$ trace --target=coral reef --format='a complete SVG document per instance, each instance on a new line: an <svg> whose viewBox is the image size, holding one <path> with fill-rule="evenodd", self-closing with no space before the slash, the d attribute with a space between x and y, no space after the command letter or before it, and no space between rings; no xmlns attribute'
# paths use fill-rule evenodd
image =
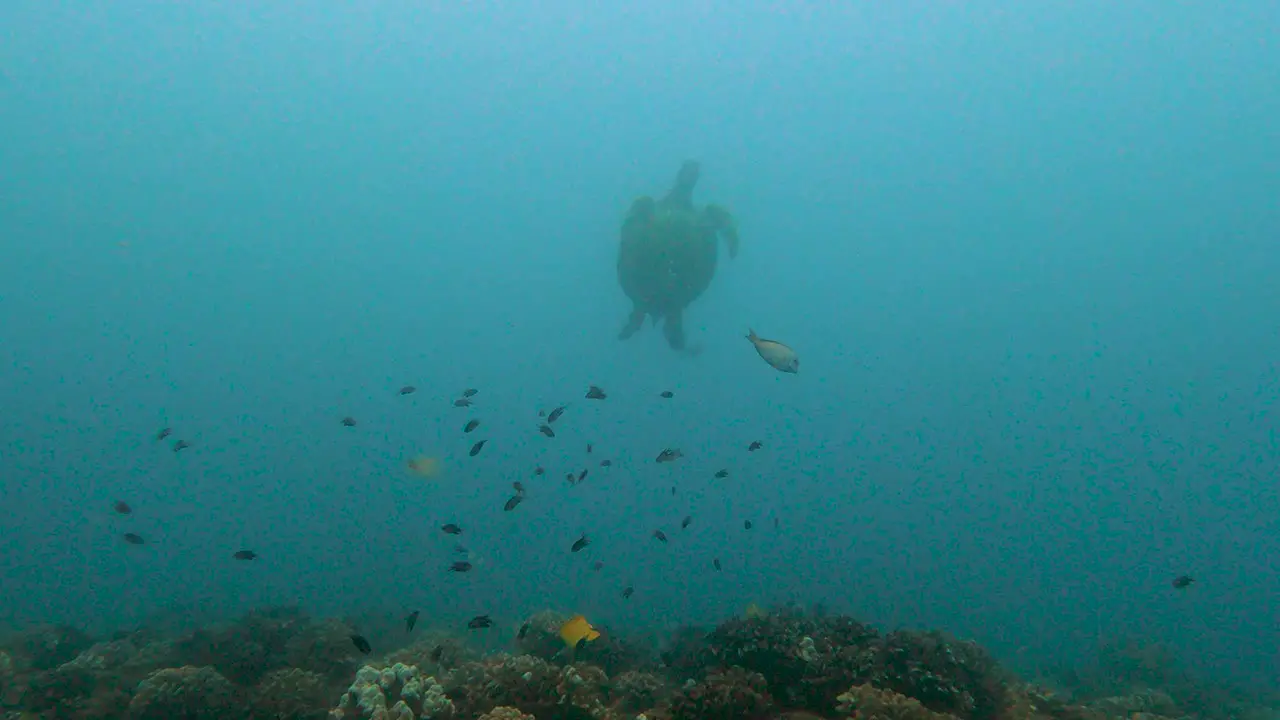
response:
<svg viewBox="0 0 1280 720"><path fill-rule="evenodd" d="M545 611L531 618L521 637L510 638L515 653L480 654L460 633L421 627L417 641L374 658L362 658L351 642L351 625L337 620L313 621L294 607L261 611L171 638L149 630L119 633L99 642L61 625L40 628L0 642L0 720L149 720L153 718L249 720L835 720L1270 720L1276 712L1173 670L1164 652L1126 650L1103 656L1102 667L1114 667L1121 683L1100 670L1072 696L1023 682L1004 671L980 646L935 632L899 631L883 634L851 618L781 608L729 620L712 629L681 629L660 655L661 664L610 632L581 647L568 649L557 633L565 615Z"/></svg>
<svg viewBox="0 0 1280 720"><path fill-rule="evenodd" d="M128 706L129 717L133 720L230 720L249 717L250 713L242 693L212 667L185 666L156 671L140 683Z"/></svg>
<svg viewBox="0 0 1280 720"><path fill-rule="evenodd" d="M330 714L324 709L326 703L331 700L329 686L324 677L314 672L290 667L268 673L251 691L251 704L255 713L277 720L323 720Z"/></svg>
<svg viewBox="0 0 1280 720"><path fill-rule="evenodd" d="M690 681L676 694L671 703L670 712L673 720L748 720L769 718L773 703L768 691L768 684L763 675L734 667L722 673L713 673L701 682Z"/></svg>
<svg viewBox="0 0 1280 720"><path fill-rule="evenodd" d="M329 714L330 720L434 720L454 717L454 704L445 694L442 686L432 677L422 675L416 666L397 664L381 668L366 665L357 672L355 681L348 689L337 706Z"/></svg>
<svg viewBox="0 0 1280 720"><path fill-rule="evenodd" d="M953 720L955 716L934 712L926 708L917 700L889 690L881 690L867 684L854 686L837 698L838 703L837 710L842 714L849 715L852 720Z"/></svg>
<svg viewBox="0 0 1280 720"><path fill-rule="evenodd" d="M479 720L536 720L535 716L522 713L518 709L509 707L498 707L479 717Z"/></svg>

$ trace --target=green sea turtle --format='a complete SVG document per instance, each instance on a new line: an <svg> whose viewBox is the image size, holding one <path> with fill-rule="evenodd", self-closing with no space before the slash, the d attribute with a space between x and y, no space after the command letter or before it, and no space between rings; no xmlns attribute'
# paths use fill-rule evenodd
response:
<svg viewBox="0 0 1280 720"><path fill-rule="evenodd" d="M731 259L736 257L739 245L736 223L728 210L716 205L708 205L700 209L693 204L692 195L700 170L698 163L687 160L682 166L670 191L657 202L647 195L634 201L623 223L617 268L620 285L634 306L619 336L625 340L640 330L646 317L664 320L664 335L672 349L684 350L683 310L706 290L715 274L718 253L717 240L723 237Z"/></svg>

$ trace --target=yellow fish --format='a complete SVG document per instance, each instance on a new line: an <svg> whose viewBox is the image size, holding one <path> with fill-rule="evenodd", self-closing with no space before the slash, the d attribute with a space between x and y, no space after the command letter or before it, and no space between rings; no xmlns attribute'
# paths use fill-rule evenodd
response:
<svg viewBox="0 0 1280 720"><path fill-rule="evenodd" d="M748 605L745 609L744 616L749 619L760 619L768 617L768 613L764 608L753 602Z"/></svg>
<svg viewBox="0 0 1280 720"><path fill-rule="evenodd" d="M419 455L412 458L407 461L407 469L413 474L426 479L433 479L439 476L443 470L441 461L437 458L424 455Z"/></svg>
<svg viewBox="0 0 1280 720"><path fill-rule="evenodd" d="M560 627L559 635L569 648L575 648L584 640L588 642L596 640L601 635L586 619L583 615L579 614L571 618Z"/></svg>

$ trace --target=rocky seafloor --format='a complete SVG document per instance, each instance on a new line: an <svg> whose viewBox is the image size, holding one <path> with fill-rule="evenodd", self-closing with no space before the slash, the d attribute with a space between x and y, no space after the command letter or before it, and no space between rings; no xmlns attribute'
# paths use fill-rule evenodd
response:
<svg viewBox="0 0 1280 720"><path fill-rule="evenodd" d="M135 720L417 720L431 718L505 720L808 720L846 718L861 720L1159 720L1163 718L1266 720L1278 717L1273 710L1185 683L1173 688L1150 686L1131 676L1077 690L1049 689L1019 679L974 643L933 632L909 631L880 632L849 617L817 615L784 608L750 617L729 619L713 629L684 629L659 652L646 651L613 634L569 650L557 633L566 616L546 611L531 618L508 652L482 654L459 635L426 630L415 643L384 655L364 655L353 645L350 625L338 620L317 620L292 607L253 612L238 620L171 637L144 629L96 639L64 625L34 629L0 641L0 715L7 720L125 718Z"/></svg>

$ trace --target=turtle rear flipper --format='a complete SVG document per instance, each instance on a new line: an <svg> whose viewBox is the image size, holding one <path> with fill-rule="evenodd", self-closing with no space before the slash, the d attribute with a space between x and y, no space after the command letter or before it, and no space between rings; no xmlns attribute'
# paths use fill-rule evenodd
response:
<svg viewBox="0 0 1280 720"><path fill-rule="evenodd" d="M739 248L739 239L736 221L730 212L724 207L709 203L704 210L704 218L707 224L716 230L725 241L731 259L736 258Z"/></svg>
<svg viewBox="0 0 1280 720"><path fill-rule="evenodd" d="M676 309L666 313L663 331L666 339L670 347L675 350L683 350L685 346L685 337L683 326L682 309Z"/></svg>
<svg viewBox="0 0 1280 720"><path fill-rule="evenodd" d="M635 307L630 314L626 323L619 334L619 339L624 341L628 339L643 327L643 324L646 314L643 310Z"/></svg>

